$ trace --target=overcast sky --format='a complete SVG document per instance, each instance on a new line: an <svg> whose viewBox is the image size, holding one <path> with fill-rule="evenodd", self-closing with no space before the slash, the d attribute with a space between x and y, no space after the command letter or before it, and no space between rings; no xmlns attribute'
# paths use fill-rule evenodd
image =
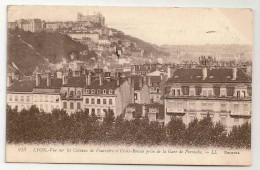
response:
<svg viewBox="0 0 260 170"><path fill-rule="evenodd" d="M134 36L148 42L160 45L166 44L171 45L189 45L218 44L247 44L252 45L253 39L253 12L248 9L221 9L199 8L160 8L130 7L101 7L51 6L12 6L8 8L8 21L14 21L21 18L27 19L32 18L39 18L48 21L76 21L78 11L84 14L93 14L94 11L100 12L105 16L107 26L120 30L129 35Z"/></svg>

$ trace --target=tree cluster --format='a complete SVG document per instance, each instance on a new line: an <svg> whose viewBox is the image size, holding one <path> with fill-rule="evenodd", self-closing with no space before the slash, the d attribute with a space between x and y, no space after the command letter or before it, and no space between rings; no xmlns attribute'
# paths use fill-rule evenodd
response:
<svg viewBox="0 0 260 170"><path fill-rule="evenodd" d="M123 115L114 118L114 113L110 110L107 112L105 117L102 122L95 114L89 114L83 111L80 111L70 115L63 110L54 110L50 113L46 113L39 110L36 106L32 106L29 110L23 110L19 112L17 110L7 106L7 143L68 143L85 144L89 143L116 144L121 144L152 145L191 146L207 147L208 146L220 147L251 148L251 125L247 123L241 126L235 127L227 134L224 126L220 123L213 124L209 116L199 121L200 120L194 119L187 127L180 118L173 118L165 127L159 122L149 122L148 118L139 118L129 121L125 120Z"/></svg>

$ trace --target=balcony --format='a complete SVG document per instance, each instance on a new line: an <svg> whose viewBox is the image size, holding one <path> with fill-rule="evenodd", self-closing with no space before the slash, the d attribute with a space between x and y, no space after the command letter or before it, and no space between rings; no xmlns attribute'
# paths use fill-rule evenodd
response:
<svg viewBox="0 0 260 170"><path fill-rule="evenodd" d="M177 108L166 108L166 113L169 114L183 115L186 114L186 109L181 108L183 109Z"/></svg>
<svg viewBox="0 0 260 170"><path fill-rule="evenodd" d="M231 111L230 114L232 116L236 116L241 117L246 116L244 117L251 116L251 112L249 111Z"/></svg>

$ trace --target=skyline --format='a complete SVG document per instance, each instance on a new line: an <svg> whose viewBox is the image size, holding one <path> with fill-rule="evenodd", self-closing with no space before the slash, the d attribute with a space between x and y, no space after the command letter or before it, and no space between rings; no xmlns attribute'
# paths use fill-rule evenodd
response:
<svg viewBox="0 0 260 170"><path fill-rule="evenodd" d="M105 18L106 25L111 28L114 28L124 32L124 33L135 37L150 43L158 45L194 45L217 44L227 44L252 45L253 41L253 12L249 9L231 9L209 8L187 8L137 7L102 7L72 6L8 6L8 21L14 21L21 18L27 19L34 18L39 18L46 21L76 21L78 12L80 12L84 15L93 14L94 11L102 13Z"/></svg>

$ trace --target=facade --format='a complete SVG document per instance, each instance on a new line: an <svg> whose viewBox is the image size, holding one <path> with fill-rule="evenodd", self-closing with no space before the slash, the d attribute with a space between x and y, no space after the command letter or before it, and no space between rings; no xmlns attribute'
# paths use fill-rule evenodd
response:
<svg viewBox="0 0 260 170"><path fill-rule="evenodd" d="M134 89L134 103L145 104L149 104L150 102L150 89L147 82L147 77L143 76L132 76L133 83Z"/></svg>
<svg viewBox="0 0 260 170"><path fill-rule="evenodd" d="M234 68L224 69L216 69L205 68L201 69L178 69L174 72L172 77L168 79L166 83L165 106L165 125L170 121L171 117L176 116L182 118L184 123L188 125L192 120L196 118L200 119L209 115L214 122L221 122L229 131L235 125L240 125L246 122L250 122L251 114L251 99L252 101L251 92L251 78L241 69Z"/></svg>
<svg viewBox="0 0 260 170"><path fill-rule="evenodd" d="M50 30L54 31L60 29L62 27L62 23L60 22L46 22L45 28L46 30Z"/></svg>
<svg viewBox="0 0 260 170"><path fill-rule="evenodd" d="M121 114L127 105L133 101L133 89L131 85L130 80L124 79L126 78L117 77L116 79L111 77L109 73L106 73L103 77L100 73L97 79L93 79L90 74L87 77L87 86L85 90L84 89L83 99L84 103L83 105L85 110L90 114L95 113L100 119L104 118L105 114L108 110L112 110L113 111L115 116L117 116Z"/></svg>
<svg viewBox="0 0 260 170"><path fill-rule="evenodd" d="M87 39L91 39L93 42L98 43L99 41L99 35L98 33L82 32L70 32L66 34L73 39L82 40Z"/></svg>
<svg viewBox="0 0 260 170"><path fill-rule="evenodd" d="M162 104L143 104L131 103L133 104L129 104L126 108L124 113L125 115L124 119L129 121L134 119L143 118L147 116L149 121L158 121L162 123L163 125L164 121L164 105Z"/></svg>
<svg viewBox="0 0 260 170"><path fill-rule="evenodd" d="M17 23L15 22L8 22L7 27L7 28L11 30L15 30L17 27Z"/></svg>
<svg viewBox="0 0 260 170"><path fill-rule="evenodd" d="M42 31L43 27L43 23L42 20L38 19L28 19L26 20L24 19L20 19L16 21L17 23L18 28L24 30L24 31L37 32Z"/></svg>
<svg viewBox="0 0 260 170"><path fill-rule="evenodd" d="M82 13L78 13L77 18L78 22L89 22L97 24L100 24L101 26L105 26L105 17L100 13L99 13L92 15L83 15Z"/></svg>

